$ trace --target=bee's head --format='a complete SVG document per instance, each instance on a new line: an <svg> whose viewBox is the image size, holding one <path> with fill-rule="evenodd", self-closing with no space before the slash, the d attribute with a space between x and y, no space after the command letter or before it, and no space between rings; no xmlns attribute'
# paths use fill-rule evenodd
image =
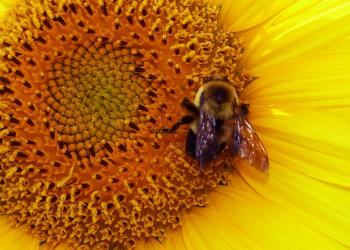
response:
<svg viewBox="0 0 350 250"><path fill-rule="evenodd" d="M226 88L222 86L213 86L209 93L209 98L214 101L219 105L220 105L224 103L229 101L230 99L230 91Z"/></svg>
<svg viewBox="0 0 350 250"><path fill-rule="evenodd" d="M237 101L237 95L235 89L228 81L211 77L209 80L205 81L203 85L199 89L196 94L195 98L194 103L197 107L200 107L200 104L206 102L209 106L216 107L220 107L227 104L230 105Z"/></svg>

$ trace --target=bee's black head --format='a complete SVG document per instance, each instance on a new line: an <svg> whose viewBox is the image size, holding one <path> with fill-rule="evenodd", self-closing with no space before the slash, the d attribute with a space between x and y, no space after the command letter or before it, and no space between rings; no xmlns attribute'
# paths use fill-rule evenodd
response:
<svg viewBox="0 0 350 250"><path fill-rule="evenodd" d="M201 86L198 90L195 97L194 104L199 108L206 103L209 108L216 109L224 109L225 107L229 108L230 105L225 104L233 104L237 96L235 89L228 81L220 79L212 79Z"/></svg>
<svg viewBox="0 0 350 250"><path fill-rule="evenodd" d="M220 86L214 86L210 92L210 98L216 102L216 103L220 105L221 104L229 101L230 95L229 91L224 87Z"/></svg>

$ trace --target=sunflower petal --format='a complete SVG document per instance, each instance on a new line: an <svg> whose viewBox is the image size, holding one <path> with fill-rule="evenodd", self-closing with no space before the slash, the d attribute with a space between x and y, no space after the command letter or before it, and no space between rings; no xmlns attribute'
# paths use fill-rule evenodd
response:
<svg viewBox="0 0 350 250"><path fill-rule="evenodd" d="M307 109L301 106L288 106L284 105L278 108L262 106L252 103L250 120L267 149L269 154L269 158L283 165L284 167L323 182L343 187L350 188L350 170L349 166L350 158L350 146L348 142L350 135L349 123L340 119L336 116L325 111L321 112L315 109Z"/></svg>
<svg viewBox="0 0 350 250"><path fill-rule="evenodd" d="M256 28L241 34L248 45L242 63L252 75L259 78L245 90L244 96L258 104L274 105L297 104L304 106L320 107L340 116L345 120L349 121L350 113L350 88L348 84L350 77L348 73L350 58L350 30L346 27L350 19L350 3L346 1L300 1L292 5L272 19Z"/></svg>
<svg viewBox="0 0 350 250"><path fill-rule="evenodd" d="M350 105L350 87L348 83L350 79L348 71L349 66L350 44L349 42L349 48L342 51L331 50L326 53L320 53L311 57L304 57L304 59L297 62L291 62L287 61L275 66L275 69L268 69L255 81L246 88L243 94L243 98L248 98L252 100L257 104L275 105L298 104L305 106L316 107L320 107L328 109L341 108L345 111L349 109ZM259 74L252 69L252 74Z"/></svg>
<svg viewBox="0 0 350 250"><path fill-rule="evenodd" d="M316 0L311 1L299 1L289 7L264 24L243 34L248 45L242 63L245 67L256 76L265 75L270 72L272 73L277 72L282 68L286 67L285 62L298 64L325 54L329 54L329 51L336 51L340 54L349 50L350 46L349 40L350 30L348 26L350 18L350 3L346 0L338 1L326 0L322 1ZM314 60L314 64L317 65L318 60ZM342 63L349 63L349 61L342 61ZM343 48L338 48L340 44ZM322 61L321 65L326 62Z"/></svg>
<svg viewBox="0 0 350 250"><path fill-rule="evenodd" d="M310 2L300 1L281 13L270 21L243 35L248 44L242 64L253 75L259 78L245 90L244 95L258 104L277 105L286 104L299 104L305 106L320 107L330 110L338 109L335 113L345 116L350 114L350 88L348 83L350 79L348 72L350 65L350 30L347 26L350 19L350 3L346 1L322 1Z"/></svg>
<svg viewBox="0 0 350 250"><path fill-rule="evenodd" d="M311 221L306 212L293 204L291 198L287 193L285 197L273 192L275 187L270 185L269 181L266 183L257 181L256 175L254 175L255 182L251 183L251 179L246 179L235 173L229 186L218 188L210 197L209 201L210 203L206 209L205 214L211 215L215 226L208 227L202 218L194 218L202 226L207 226L206 231L216 232L217 228L221 228L230 235L226 238L231 242L231 247L225 249L289 249L292 245L294 249L346 249L343 244L329 239L324 230L324 227L329 225L329 221L319 222L322 227L315 229ZM256 191L265 186L271 192L267 195L257 193ZM249 244L258 244L255 246L241 247L237 247L244 243ZM243 168L251 171L255 171L252 167L246 166ZM239 234L232 228L239 228L240 234ZM213 241L219 244L216 238L209 238ZM249 236L241 238L241 234ZM262 174L256 171L258 176ZM311 218L317 218L318 214ZM325 218L319 217L320 221ZM297 186L298 182L293 184Z"/></svg>
<svg viewBox="0 0 350 250"><path fill-rule="evenodd" d="M218 3L221 7L221 14L220 12L221 22L234 31L238 31L248 29L253 27L267 20L289 6L297 0L275 0L271 1L253 0L239 0L229 1L219 0Z"/></svg>
<svg viewBox="0 0 350 250"><path fill-rule="evenodd" d="M184 218L183 233L187 249L201 249L205 250L216 249L223 250L228 249L232 249L233 245L237 249L248 249L246 248L256 249L259 244L258 239L254 239L253 235L246 231L242 231L240 225L232 223L232 221L225 221L230 218L231 211L226 211L225 214L218 214L215 208L215 203L212 206L200 209L196 209L196 211L191 211L191 213L185 213ZM231 237L235 234L235 238Z"/></svg>
<svg viewBox="0 0 350 250"><path fill-rule="evenodd" d="M326 249L339 249L334 247L339 244L350 248L350 241L348 234L350 227L350 215L349 211L350 201L350 195L347 189L345 189L317 181L309 177L286 168L282 165L274 161L271 161L271 169L268 180L265 182L259 180L261 174L248 166L243 166L240 163L239 172L243 178L253 190L270 202L286 215L296 221L294 226L287 226L288 231L299 238L298 243L302 246L308 245L309 241L304 237L303 228L304 226L306 235L311 234L311 230L314 234L315 240L310 240L313 245L317 238L318 243L322 242L319 248ZM283 219L275 217L277 221L284 225ZM273 225L274 230L278 231Z"/></svg>
<svg viewBox="0 0 350 250"><path fill-rule="evenodd" d="M16 1L2 0L1 0L0 5L0 17L2 17L7 10L8 12L8 9L12 6L16 4Z"/></svg>
<svg viewBox="0 0 350 250"><path fill-rule="evenodd" d="M29 250L38 250L39 248L39 241L31 236L28 232L26 227L25 226L15 227L10 224L8 219L3 216L0 216L0 240L1 244L0 246L0 250L9 250L7 249L16 250L20 250L24 249Z"/></svg>

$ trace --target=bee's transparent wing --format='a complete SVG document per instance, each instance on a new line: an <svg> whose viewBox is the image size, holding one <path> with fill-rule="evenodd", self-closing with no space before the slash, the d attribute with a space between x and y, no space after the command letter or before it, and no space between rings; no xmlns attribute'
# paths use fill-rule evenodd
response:
<svg viewBox="0 0 350 250"><path fill-rule="evenodd" d="M267 171L269 167L269 161L266 149L265 148L258 136L247 119L246 119L244 114L242 114L236 107L235 111L236 113L233 122L233 141L232 150L234 154L238 154L242 159L247 160L250 165L255 167L263 171Z"/></svg>
<svg viewBox="0 0 350 250"><path fill-rule="evenodd" d="M243 122L242 119L242 115L241 117L240 112L237 105L237 107L233 108L235 113L232 120L233 131L232 136L232 152L235 156L236 155L238 154L240 150L240 146L242 142L242 134L241 130Z"/></svg>
<svg viewBox="0 0 350 250"><path fill-rule="evenodd" d="M221 148L221 147L218 141L215 128L216 122L215 116L211 113L207 112L201 107L200 109L199 122L197 130L196 139L196 158L198 159L201 169L204 169L205 164L216 158Z"/></svg>

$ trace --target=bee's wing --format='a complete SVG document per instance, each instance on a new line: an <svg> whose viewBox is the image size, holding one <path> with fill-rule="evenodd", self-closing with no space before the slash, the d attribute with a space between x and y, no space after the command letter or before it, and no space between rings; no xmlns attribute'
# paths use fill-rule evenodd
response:
<svg viewBox="0 0 350 250"><path fill-rule="evenodd" d="M196 158L198 159L201 169L203 169L206 163L216 158L222 146L219 144L215 128L216 122L215 116L211 113L206 111L201 107L200 109L199 122L197 130L196 139Z"/></svg>
<svg viewBox="0 0 350 250"><path fill-rule="evenodd" d="M235 156L236 155L238 154L240 150L240 146L242 142L242 127L243 121L239 111L238 106L237 106L235 107L234 108L234 115L232 121L233 132L232 133L232 152Z"/></svg>
<svg viewBox="0 0 350 250"><path fill-rule="evenodd" d="M236 108L235 110L236 112L233 123L233 144L232 149L233 153L238 154L242 159L247 160L249 164L265 172L269 167L269 161L266 149L257 135L249 122L241 112Z"/></svg>

